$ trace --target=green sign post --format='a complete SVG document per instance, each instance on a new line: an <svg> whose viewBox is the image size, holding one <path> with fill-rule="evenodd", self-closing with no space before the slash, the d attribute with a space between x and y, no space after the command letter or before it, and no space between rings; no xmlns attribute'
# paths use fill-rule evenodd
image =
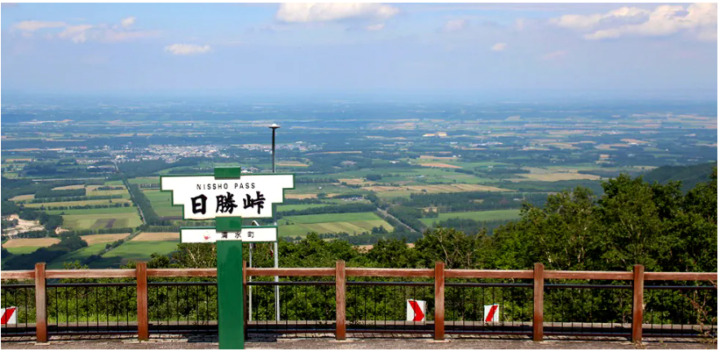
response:
<svg viewBox="0 0 720 352"><path fill-rule="evenodd" d="M230 240L217 240L217 272L219 345L220 349L244 349L245 338L244 333L244 293L243 288L242 241ZM226 233L231 232L237 232L242 230L242 218L238 217L216 218L216 232Z"/></svg>
<svg viewBox="0 0 720 352"><path fill-rule="evenodd" d="M276 204L282 203L284 199L284 190L294 188L294 175L270 174L253 174L241 176L241 168L216 168L213 176L161 176L161 190L172 192L171 205L183 205L183 219L207 220L215 219L216 227L181 228L181 243L217 243L218 322L219 328L219 349L244 349L244 300L242 262L242 242L277 242L277 228L273 226L242 226L242 218L267 218L272 216Z"/></svg>
<svg viewBox="0 0 720 352"><path fill-rule="evenodd" d="M244 349L244 305L243 300L244 294L242 276L242 242L238 241L218 241L217 246L217 277L218 287L219 345L220 349Z"/></svg>

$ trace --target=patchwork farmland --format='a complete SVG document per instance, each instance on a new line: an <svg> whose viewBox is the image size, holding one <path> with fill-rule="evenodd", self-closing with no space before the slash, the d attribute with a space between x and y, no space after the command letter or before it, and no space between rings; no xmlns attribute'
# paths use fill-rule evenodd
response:
<svg viewBox="0 0 720 352"><path fill-rule="evenodd" d="M372 212L363 212L360 213L322 214L295 216L291 216L285 217L278 222L280 235L284 237L304 237L307 233L312 232L323 234L326 233L346 233L352 235L371 232L373 228L382 227L389 232L393 230L392 226L384 220Z"/></svg>

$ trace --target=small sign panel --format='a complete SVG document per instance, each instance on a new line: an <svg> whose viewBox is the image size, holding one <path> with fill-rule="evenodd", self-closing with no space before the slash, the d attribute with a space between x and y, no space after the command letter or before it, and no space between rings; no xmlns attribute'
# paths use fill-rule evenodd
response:
<svg viewBox="0 0 720 352"><path fill-rule="evenodd" d="M406 320L416 322L426 322L426 301L408 299L406 305Z"/></svg>
<svg viewBox="0 0 720 352"><path fill-rule="evenodd" d="M499 305L497 304L494 304L490 305L484 305L484 321L487 322L499 322L500 310Z"/></svg>
<svg viewBox="0 0 720 352"><path fill-rule="evenodd" d="M271 227L246 227L239 231L223 232L219 232L214 228L195 228L181 229L181 243L214 243L218 241L229 240L233 240L245 242L273 242L277 241L277 228L273 226Z"/></svg>
<svg viewBox="0 0 720 352"><path fill-rule="evenodd" d="M17 324L17 307L10 307L6 308L2 308L0 312L1 318L1 322L0 322L2 325L13 324Z"/></svg>
<svg viewBox="0 0 720 352"><path fill-rule="evenodd" d="M238 179L217 179L213 176L161 176L161 191L172 191L172 205L183 205L183 218L201 220L219 217L266 218L272 217L273 205L282 203L284 199L284 190L294 188L294 180L293 175L244 175Z"/></svg>

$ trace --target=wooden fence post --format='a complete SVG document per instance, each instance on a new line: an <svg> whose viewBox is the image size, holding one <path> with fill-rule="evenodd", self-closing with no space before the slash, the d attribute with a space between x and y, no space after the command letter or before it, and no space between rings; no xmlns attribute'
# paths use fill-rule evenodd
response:
<svg viewBox="0 0 720 352"><path fill-rule="evenodd" d="M43 343L48 341L47 324L47 317L46 272L46 264L44 263L36 263L35 268L35 292L36 314L36 341Z"/></svg>
<svg viewBox="0 0 720 352"><path fill-rule="evenodd" d="M544 303L544 265L541 263L535 263L534 267L533 280L533 341L543 341Z"/></svg>
<svg viewBox="0 0 720 352"><path fill-rule="evenodd" d="M434 338L436 340L444 340L445 330L445 293L444 295L445 287L445 281L444 262L436 262L434 274L435 284L435 304L434 325L435 329Z"/></svg>
<svg viewBox="0 0 720 352"><path fill-rule="evenodd" d="M147 268L147 264L143 262L136 263L137 305L137 318L138 340L144 341L149 339L148 301L148 289Z"/></svg>
<svg viewBox="0 0 720 352"><path fill-rule="evenodd" d="M336 287L336 340L346 340L346 277L345 262L342 260L337 260L336 265L335 281Z"/></svg>
<svg viewBox="0 0 720 352"><path fill-rule="evenodd" d="M644 265L634 265L633 270L633 309L632 332L632 343L641 343L642 341L643 306L644 274Z"/></svg>
<svg viewBox="0 0 720 352"><path fill-rule="evenodd" d="M244 311L243 309L244 314L243 332L246 340L247 338L249 309L248 311L248 292L247 288L248 288L247 284L248 280L247 269L247 262L243 260L242 265L242 269L243 291L243 301Z"/></svg>

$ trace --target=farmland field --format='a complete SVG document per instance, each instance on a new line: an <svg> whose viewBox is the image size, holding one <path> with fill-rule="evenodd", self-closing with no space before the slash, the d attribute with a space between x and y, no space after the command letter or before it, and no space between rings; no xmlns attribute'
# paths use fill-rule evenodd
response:
<svg viewBox="0 0 720 352"><path fill-rule="evenodd" d="M88 200L74 201L60 202L38 203L29 203L24 206L29 208L54 207L65 207L78 206L109 205L131 203L129 199L97 199L95 200Z"/></svg>
<svg viewBox="0 0 720 352"><path fill-rule="evenodd" d="M429 226L436 222L439 222L454 218L469 219L477 221L488 221L509 220L513 220L519 218L519 210L515 209L510 209L506 210L492 210L484 211L462 212L458 212L440 213L437 218L425 218L419 219L425 224Z"/></svg>
<svg viewBox="0 0 720 352"><path fill-rule="evenodd" d="M128 179L128 183L133 184L159 184L160 182L160 178L155 176L151 177L140 177Z"/></svg>
<svg viewBox="0 0 720 352"><path fill-rule="evenodd" d="M71 185L67 186L59 187L52 188L52 190L74 190L86 188L84 184L79 184L77 185Z"/></svg>
<svg viewBox="0 0 720 352"><path fill-rule="evenodd" d="M11 248L30 247L47 247L53 244L59 243L61 241L57 238L50 238L47 237L43 238L25 238L11 239L2 244L2 247L9 249Z"/></svg>
<svg viewBox="0 0 720 352"><path fill-rule="evenodd" d="M158 241L174 241L179 242L180 236L179 232L142 232L133 238L131 241L147 242Z"/></svg>
<svg viewBox="0 0 720 352"><path fill-rule="evenodd" d="M98 255L106 247L106 243L96 243L79 249L75 251L65 254L57 258L48 264L48 269L63 269L65 263L70 263L76 261L82 261L93 255Z"/></svg>
<svg viewBox="0 0 720 352"><path fill-rule="evenodd" d="M19 255L32 253L33 252L40 248L43 248L44 246L39 247L37 246L21 246L23 247L18 247L6 248L9 252L15 255Z"/></svg>
<svg viewBox="0 0 720 352"><path fill-rule="evenodd" d="M126 238L130 233L122 233L120 234L103 234L89 235L81 236L81 239L87 242L89 246L97 244L103 244L117 241L118 240Z"/></svg>
<svg viewBox="0 0 720 352"><path fill-rule="evenodd" d="M364 212L360 213L322 214L295 216L290 216L282 218L278 223L280 236L298 236L303 237L309 232L315 232L320 234L327 233L337 233L344 232L352 235L371 231L373 227L384 227L387 231L392 231L393 227L375 214L370 212Z"/></svg>
<svg viewBox="0 0 720 352"><path fill-rule="evenodd" d="M126 188L122 187L122 189L117 189L105 190L97 189L104 186L93 185L95 186L87 186L86 191L87 196L113 196L120 195L124 198L129 199L129 194ZM112 186L119 188L121 186Z"/></svg>
<svg viewBox="0 0 720 352"><path fill-rule="evenodd" d="M23 201L26 201L34 199L34 194L28 194L24 195L19 195L9 199L12 201L21 202Z"/></svg>
<svg viewBox="0 0 720 352"><path fill-rule="evenodd" d="M275 164L278 166L287 167L298 167L305 168L309 166L310 165L297 161L279 161Z"/></svg>
<svg viewBox="0 0 720 352"><path fill-rule="evenodd" d="M425 167L447 168L455 169L459 169L462 167L458 166L444 163L439 163L435 162L433 163L421 163L418 165Z"/></svg>
<svg viewBox="0 0 720 352"><path fill-rule="evenodd" d="M475 184L443 184L441 185L420 185L398 186L375 186L363 187L361 188L370 191L377 192L377 195L382 198L401 197L407 197L411 194L416 193L447 193L470 192L476 191L503 192L510 191L512 190L491 186L487 186Z"/></svg>
<svg viewBox="0 0 720 352"><path fill-rule="evenodd" d="M511 181L521 181L525 180L532 181L540 181L551 182L569 180L597 180L601 178L597 175L587 174L580 174L577 169L554 169L534 168L526 167L525 170L529 171L529 173L519 174L520 178L514 179Z"/></svg>
<svg viewBox="0 0 720 352"><path fill-rule="evenodd" d="M137 208L129 206L128 207L122 206L124 207L99 208L81 209L55 210L47 210L46 213L53 215L80 215L103 214L112 214L133 213L137 213Z"/></svg>
<svg viewBox="0 0 720 352"><path fill-rule="evenodd" d="M160 217L182 217L182 206L171 206L171 192L166 192L158 190L144 190L142 191L151 203L152 207L156 214Z"/></svg>
<svg viewBox="0 0 720 352"><path fill-rule="evenodd" d="M275 208L278 212L303 210L315 208L329 206L333 204L328 204L323 203L319 204L299 204L279 205Z"/></svg>
<svg viewBox="0 0 720 352"><path fill-rule="evenodd" d="M317 198L317 195L315 194L293 194L285 193L285 199L312 199Z"/></svg>
<svg viewBox="0 0 720 352"><path fill-rule="evenodd" d="M143 224L135 208L133 207L122 207L120 208L78 209L59 211L53 211L59 214L64 212L63 219L63 228L74 230L90 229L95 230L109 228L131 228Z"/></svg>
<svg viewBox="0 0 720 352"><path fill-rule="evenodd" d="M91 267L100 267L115 266L126 263L129 261L146 261L150 259L151 254L155 253L166 254L173 252L177 249L178 241L128 241L108 252L103 254L100 260L91 263Z"/></svg>

